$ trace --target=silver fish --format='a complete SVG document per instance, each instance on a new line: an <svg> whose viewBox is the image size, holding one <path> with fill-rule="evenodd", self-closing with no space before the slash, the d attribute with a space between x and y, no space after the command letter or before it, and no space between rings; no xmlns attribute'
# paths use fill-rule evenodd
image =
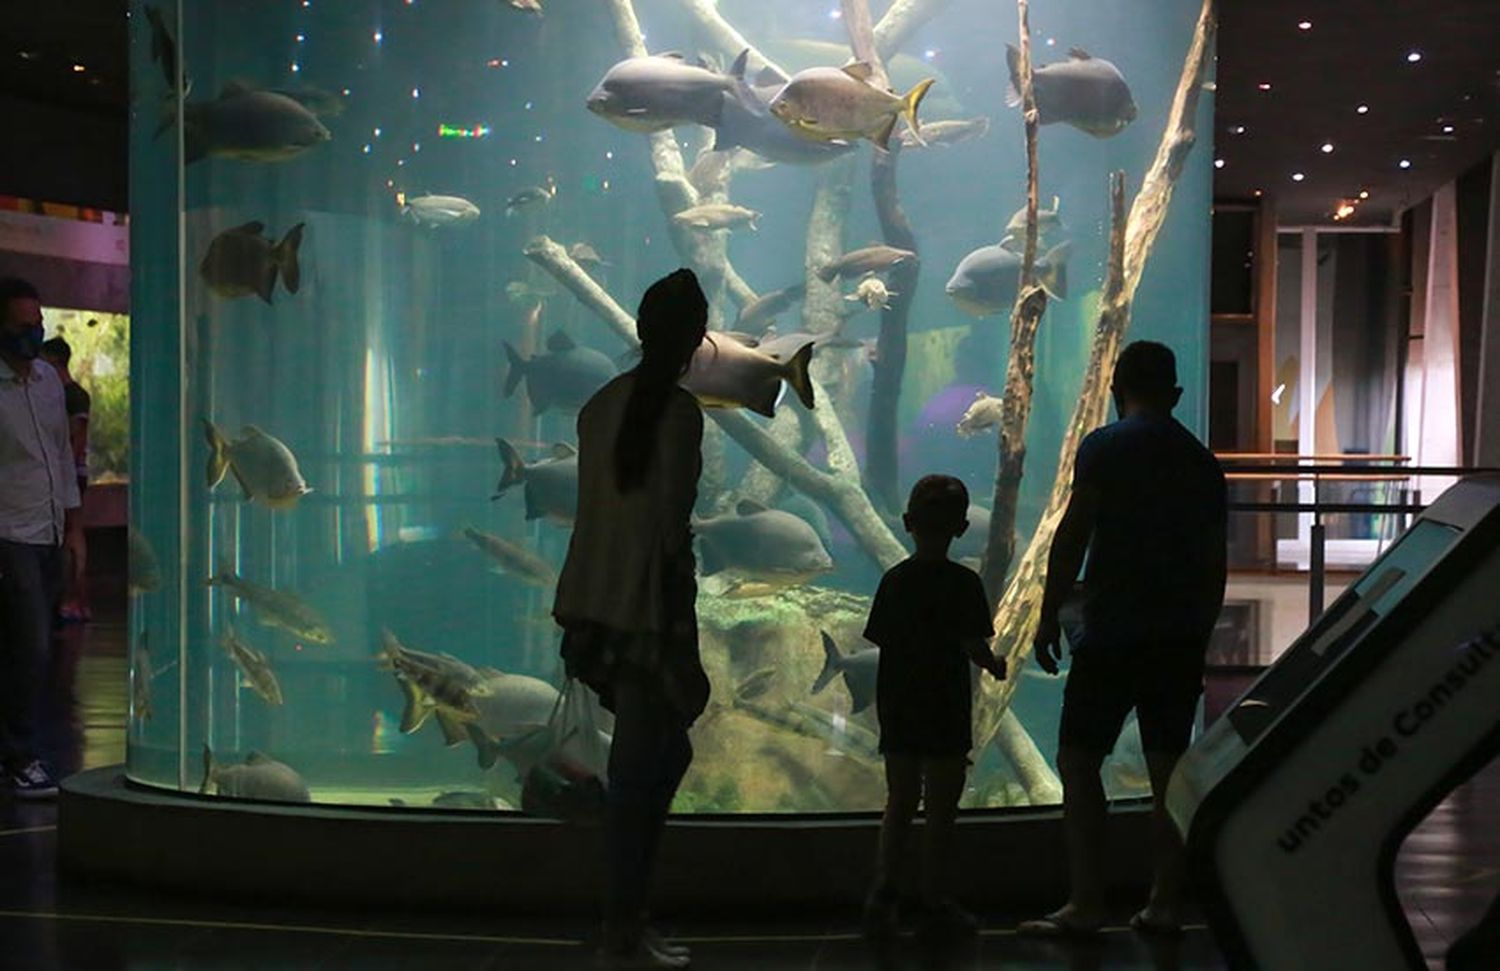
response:
<svg viewBox="0 0 1500 971"><path fill-rule="evenodd" d="M816 274L824 282L831 282L836 278L860 277L870 273L877 273L916 257L915 252L882 244L873 244L843 254L836 260L817 269Z"/></svg>
<svg viewBox="0 0 1500 971"><path fill-rule="evenodd" d="M733 512L695 521L693 530L700 540L702 573L706 578L728 571L730 585L724 593L729 596L751 596L788 586L798 585L833 569L833 561L816 532L805 520L781 510L771 509L749 499L738 502Z"/></svg>
<svg viewBox="0 0 1500 971"><path fill-rule="evenodd" d="M771 418L782 394L782 381L792 387L806 408L814 407L813 391L808 369L814 345L810 342L784 362L731 339L709 336L695 352L681 385L694 394L704 407L744 407Z"/></svg>
<svg viewBox="0 0 1500 971"><path fill-rule="evenodd" d="M692 228L710 230L731 229L746 225L752 231L758 231L757 222L761 214L748 208L726 203L709 203L698 205L678 212L672 217L675 222Z"/></svg>
<svg viewBox="0 0 1500 971"><path fill-rule="evenodd" d="M294 594L260 585L239 576L227 566L208 579L207 585L222 587L230 594L254 608L257 619L263 626L278 627L294 636L313 643L325 645L332 644L335 639L333 632L320 614Z"/></svg>
<svg viewBox="0 0 1500 971"><path fill-rule="evenodd" d="M551 458L530 464L525 463L513 446L503 438L496 438L504 468L491 500L498 499L516 485L523 485L527 521L544 518L563 524L571 524L576 516L578 492L578 465L576 448L563 443L553 445Z"/></svg>
<svg viewBox="0 0 1500 971"><path fill-rule="evenodd" d="M556 197L557 189L555 180L550 174L543 185L527 187L509 197L504 208L507 219L517 210L528 206L546 204Z"/></svg>
<svg viewBox="0 0 1500 971"><path fill-rule="evenodd" d="M811 688L810 693L816 695L825 689L835 678L842 677L851 697L851 713L863 712L875 700L877 676L879 661L879 648L873 647L858 650L846 655L841 654L835 641L827 632L820 632L825 656L824 666Z"/></svg>
<svg viewBox="0 0 1500 971"><path fill-rule="evenodd" d="M1018 252L1023 250L1027 223L1026 208L1023 204L1013 215L1006 225L1000 245ZM1051 209L1039 208L1037 213L1038 239L1042 240L1065 229L1060 216L1060 198L1054 195Z"/></svg>
<svg viewBox="0 0 1500 971"><path fill-rule="evenodd" d="M578 345L564 332L560 330L553 333L546 342L547 353L524 359L509 342L503 342L509 363L509 367L503 393L508 399L522 380L526 382L527 397L535 414L540 414L554 408L566 412L576 412L602 387L618 374L618 368L610 357L596 350Z"/></svg>
<svg viewBox="0 0 1500 971"><path fill-rule="evenodd" d="M478 219L481 214L480 208L469 200L459 196L426 194L415 197L407 197L403 194L398 196L401 214L416 224L430 228L438 228L466 223Z"/></svg>
<svg viewBox="0 0 1500 971"><path fill-rule="evenodd" d="M963 113L965 107L952 96L955 87L933 62L912 54L898 53L883 60L891 86L897 90L907 90L925 78L932 78L936 81L923 102L923 111L934 116L953 117ZM767 36L758 47L768 56L788 70L795 72L810 67L842 64L850 59L850 47L846 41L839 43L798 38L782 39ZM757 86L779 87L789 79L784 76L775 76L768 70L754 81Z"/></svg>
<svg viewBox="0 0 1500 971"><path fill-rule="evenodd" d="M305 224L294 225L278 243L264 236L265 224L257 220L222 231L212 240L200 264L199 273L210 291L223 298L234 298L255 295L270 305L278 275L288 293L296 294L300 286L299 252Z"/></svg>
<svg viewBox="0 0 1500 971"><path fill-rule="evenodd" d="M661 131L688 122L712 127L720 118L725 94L733 89L733 80L704 66L690 63L678 52L625 59L610 68L587 99L587 109L626 131L647 133Z"/></svg>
<svg viewBox="0 0 1500 971"><path fill-rule="evenodd" d="M959 436L965 438L973 437L990 428L997 427L1000 423L1003 411L1003 399L980 391L956 425L956 431Z"/></svg>
<svg viewBox="0 0 1500 971"><path fill-rule="evenodd" d="M1016 298L1023 256L999 244L977 248L961 260L945 288L948 295L960 309L974 316L1008 314L1012 309ZM1066 262L1071 250L1071 244L1063 241L1045 254L1039 254L1036 263L1037 282L1055 300L1065 299L1067 294Z"/></svg>
<svg viewBox="0 0 1500 971"><path fill-rule="evenodd" d="M206 478L209 489L216 487L228 472L232 472L246 501L257 501L272 509L289 509L312 490L303 479L295 456L285 444L253 425L244 426L238 439L230 441L213 422L205 418L203 424L210 451L206 469Z"/></svg>
<svg viewBox="0 0 1500 971"><path fill-rule="evenodd" d="M589 270L610 266L588 242L578 242L568 247L568 254L575 262Z"/></svg>
<svg viewBox="0 0 1500 971"><path fill-rule="evenodd" d="M447 746L457 745L467 738L466 724L480 717L476 699L482 694L480 671L448 654L433 654L405 647L389 630L382 631L382 649L377 658L378 668L392 672L403 692L404 704L399 730L404 734L414 734L432 715L438 723Z"/></svg>
<svg viewBox="0 0 1500 971"><path fill-rule="evenodd" d="M540 0L506 0L509 7L520 12L532 14L539 17L543 16L543 8Z"/></svg>
<svg viewBox="0 0 1500 971"><path fill-rule="evenodd" d="M556 581L556 574L548 563L537 555L517 544L471 526L465 526L462 531L464 536L493 562L496 570L516 577L526 583L546 589L554 588Z"/></svg>
<svg viewBox="0 0 1500 971"><path fill-rule="evenodd" d="M1040 124L1066 123L1096 137L1109 137L1118 133L1137 117L1138 111L1125 78L1114 64L1075 47L1069 51L1069 60L1033 68L1033 86ZM1020 107L1020 53L1014 46L1007 44L1007 64L1011 75L1005 102L1011 107Z"/></svg>
<svg viewBox="0 0 1500 971"><path fill-rule="evenodd" d="M741 147L767 161L802 165L819 164L854 150L854 141L838 139L827 141L805 138L790 128L771 112L769 106L784 85L784 80L765 90L753 89L744 78L748 49L740 54L730 72L734 87L725 96L719 119L715 126L714 150L721 152Z"/></svg>
<svg viewBox="0 0 1500 971"><path fill-rule="evenodd" d="M797 73L771 101L767 110L803 137L823 141L851 141L865 137L882 149L887 148L898 117L904 117L917 139L921 140L920 125L917 114L921 101L933 83L931 78L922 79L902 97L870 84L873 72L868 64L856 62L842 68L815 67Z"/></svg>
<svg viewBox="0 0 1500 971"><path fill-rule="evenodd" d="M971 140L983 138L989 130L990 122L987 117L980 116L971 119L961 120L944 120L923 123L920 142L910 131L902 131L899 138L905 148L923 147L923 142L929 147L948 146Z"/></svg>
<svg viewBox="0 0 1500 971"><path fill-rule="evenodd" d="M227 625L219 642L253 691L269 704L276 706L283 706L284 700L279 682L269 661L264 654L243 640L232 625Z"/></svg>
<svg viewBox="0 0 1500 971"><path fill-rule="evenodd" d="M276 92L256 89L241 82L229 82L214 101L188 102L184 105L184 160L187 165L208 157L256 161L284 161L331 139L331 134L312 111L296 100Z"/></svg>
<svg viewBox="0 0 1500 971"><path fill-rule="evenodd" d="M288 766L259 752L251 752L241 765L223 765L216 760L210 747L205 743L203 752L204 776L199 792L203 794L213 793L222 796L273 801L305 803L312 800L307 784L299 774Z"/></svg>

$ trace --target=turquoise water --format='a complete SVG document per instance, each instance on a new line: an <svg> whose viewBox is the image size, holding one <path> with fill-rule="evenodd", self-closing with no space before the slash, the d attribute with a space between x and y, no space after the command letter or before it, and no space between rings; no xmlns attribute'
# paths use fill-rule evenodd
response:
<svg viewBox="0 0 1500 971"><path fill-rule="evenodd" d="M624 54L607 3L556 0L538 18L498 0L223 0L213 3L132 3L133 453L132 521L158 561L159 583L135 596L132 620L138 711L129 735L129 773L140 782L198 790L207 746L226 766L259 751L294 768L317 801L423 805L443 791L481 791L520 805L515 759L482 769L472 738L447 746L435 718L404 734L402 685L375 662L386 630L407 647L486 668L560 685L549 588L494 565L462 532L468 526L518 546L555 571L567 547L567 526L526 518L522 487L491 500L504 466L493 439L504 436L529 464L575 437L565 407L535 414L528 384L506 396L507 342L529 359L557 332L606 357L605 369L630 366L625 343L522 251L536 236L589 245L605 260L591 275L629 313L649 282L684 263L657 190L648 136L622 129L584 107L589 92ZM711 422L700 516L724 512L749 493L821 529L835 570L746 600L718 594L758 591L705 580L700 612L714 702L693 733L698 756L677 808L688 812L874 810L882 800L878 764L869 754L874 710L855 713L843 679L813 695L827 629L844 653L858 649L861 613L881 571L833 510L752 469L746 453ZM897 185L920 254L897 417L898 490L933 470L961 476L978 506L990 505L997 457L994 429L963 439L953 427L978 390L1001 393L1009 316L969 316L943 286L968 252L995 243L1025 195L1025 153L1019 111L1005 106L1005 43L1016 35L1014 10L973 0L955 0L904 43L890 68L898 86L933 76L922 121L988 118L984 137L898 152ZM1070 1L1032 5L1033 48L1039 66L1066 60L1073 46L1115 63L1128 83L1138 116L1107 139L1058 122L1040 130L1042 207L1059 198L1062 224L1046 242L1070 241L1066 299L1053 301L1037 335L1036 387L1017 528L1022 548L1051 487L1058 448L1085 369L1105 260L1108 172L1123 168L1132 195L1156 151L1199 7L1190 0L1139 3ZM822 245L836 255L882 239L869 182L874 149L864 139L842 157L814 165L765 164L740 151L727 200L760 213L757 227L728 233L727 260L758 294L806 281L809 214L821 206L843 223ZM1185 422L1203 428L1212 97L1202 99L1193 149L1135 302L1131 336L1164 340L1178 352ZM779 334L837 326L839 339L816 348L812 375L862 463L881 315L844 298L859 282L855 276L778 315ZM789 71L847 60L848 38L834 2L722 0L718 14ZM248 122L217 131L204 118L229 93L285 91L329 136L276 161L224 157ZM205 419L235 443L253 425L289 448L310 491L281 508L243 500L237 474L266 500L273 477L253 453L210 489ZM635 9L651 52L679 50L726 68L735 56L690 14L712 4L638 0ZM271 613L204 581L228 571L311 607L332 640L267 624ZM1013 708L1045 759L1054 751L1060 682L1025 672ZM1026 803L1002 754L977 752L967 806ZM282 704L258 695L221 643L231 627L275 672ZM188 79L188 125L179 124L147 7L171 36ZM263 302L264 252L302 224L296 293L282 273ZM427 194L460 197L479 211L443 226L420 223L401 208ZM805 408L788 392L777 406L795 449L821 465L828 449L796 419ZM267 243L201 270L215 239L255 221ZM532 724L500 700L484 722L502 745ZM691 122L672 129L684 164L691 167L712 135ZM1129 744L1122 744L1114 792L1138 792ZM715 291L715 324L734 329L736 294ZM201 139L222 152L183 165L182 149Z"/></svg>

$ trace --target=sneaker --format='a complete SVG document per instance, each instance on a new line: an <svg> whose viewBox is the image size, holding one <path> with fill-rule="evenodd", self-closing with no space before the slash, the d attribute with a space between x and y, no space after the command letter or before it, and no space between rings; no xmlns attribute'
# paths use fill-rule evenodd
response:
<svg viewBox="0 0 1500 971"><path fill-rule="evenodd" d="M937 902L923 905L918 932L919 936L927 938L961 938L971 936L978 931L978 922L974 915L970 913L950 898L944 898Z"/></svg>
<svg viewBox="0 0 1500 971"><path fill-rule="evenodd" d="M55 797L59 791L55 780L39 760L33 760L24 766L8 773L13 792L19 799L45 799Z"/></svg>

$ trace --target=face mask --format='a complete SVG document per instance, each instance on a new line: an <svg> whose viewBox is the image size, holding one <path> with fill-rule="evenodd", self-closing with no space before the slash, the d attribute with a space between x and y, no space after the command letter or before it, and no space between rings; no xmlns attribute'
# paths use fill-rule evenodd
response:
<svg viewBox="0 0 1500 971"><path fill-rule="evenodd" d="M0 334L0 351L25 360L33 360L39 356L44 338L44 327L39 324L25 330L21 334L7 333Z"/></svg>

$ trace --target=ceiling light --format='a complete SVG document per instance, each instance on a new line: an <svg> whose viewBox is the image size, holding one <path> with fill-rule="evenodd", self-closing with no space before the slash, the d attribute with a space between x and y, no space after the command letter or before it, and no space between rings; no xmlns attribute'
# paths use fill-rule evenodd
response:
<svg viewBox="0 0 1500 971"><path fill-rule="evenodd" d="M1302 182L1305 178L1304 173L1300 172L1294 172L1291 176L1292 180L1296 182Z"/></svg>
<svg viewBox="0 0 1500 971"><path fill-rule="evenodd" d="M1452 134L1455 130L1455 126L1451 125L1444 125L1442 129L1444 134Z"/></svg>
<svg viewBox="0 0 1500 971"><path fill-rule="evenodd" d="M1234 125L1229 128L1229 133L1236 135L1242 135L1247 131L1246 126L1242 125Z"/></svg>
<svg viewBox="0 0 1500 971"><path fill-rule="evenodd" d="M1336 210L1334 216L1335 219L1344 219L1354 214L1356 207L1351 201L1341 201Z"/></svg>
<svg viewBox="0 0 1500 971"><path fill-rule="evenodd" d="M1370 194L1368 190L1361 190L1358 195L1361 200L1365 200L1369 198Z"/></svg>
<svg viewBox="0 0 1500 971"><path fill-rule="evenodd" d="M1259 90L1263 92L1267 92L1271 90L1271 84L1268 82L1260 82L1257 86Z"/></svg>
<svg viewBox="0 0 1500 971"><path fill-rule="evenodd" d="M1325 154L1331 154L1334 150L1334 145L1330 142L1325 142L1320 147L1320 151Z"/></svg>
<svg viewBox="0 0 1500 971"><path fill-rule="evenodd" d="M1406 56L1407 63L1416 63L1422 60L1422 54L1416 50L1409 52Z"/></svg>
<svg viewBox="0 0 1500 971"><path fill-rule="evenodd" d="M1261 197L1264 191L1258 188L1252 191L1255 197Z"/></svg>
<svg viewBox="0 0 1500 971"><path fill-rule="evenodd" d="M78 73L83 73L86 69L85 65L78 63L73 63L72 68L73 72Z"/></svg>
<svg viewBox="0 0 1500 971"><path fill-rule="evenodd" d="M1215 169L1222 169L1225 164L1225 160L1222 158L1218 158L1213 162Z"/></svg>
<svg viewBox="0 0 1500 971"><path fill-rule="evenodd" d="M1362 104L1356 107L1356 112L1359 114L1364 114L1368 113L1369 109L1368 105Z"/></svg>
<svg viewBox="0 0 1500 971"><path fill-rule="evenodd" d="M1310 30L1313 26L1311 21L1305 20L1298 22L1297 26L1299 30L1306 31Z"/></svg>
<svg viewBox="0 0 1500 971"><path fill-rule="evenodd" d="M1401 159L1398 163L1398 167L1402 169L1409 169L1413 163L1408 159Z"/></svg>
<svg viewBox="0 0 1500 971"><path fill-rule="evenodd" d="M23 60L30 61L37 59L40 56L38 52L34 51L23 50L18 52L19 57Z"/></svg>

